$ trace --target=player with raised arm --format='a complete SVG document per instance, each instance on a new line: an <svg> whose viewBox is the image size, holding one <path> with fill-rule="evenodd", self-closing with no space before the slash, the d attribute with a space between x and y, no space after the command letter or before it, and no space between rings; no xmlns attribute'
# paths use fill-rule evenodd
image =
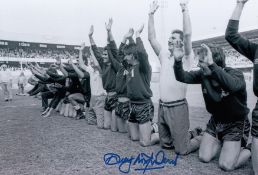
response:
<svg viewBox="0 0 258 175"><path fill-rule="evenodd" d="M200 141L191 138L198 135L202 132L201 128L196 128L193 133L188 131L190 126L188 106L186 98L187 85L176 80L173 69L174 57L174 50L177 44L184 51L184 58L183 56L184 67L186 70L190 70L192 61L194 56L192 49L192 43L191 38L192 34L191 23L189 14L187 6L187 1L181 1L180 5L182 10L183 18L183 31L179 30L173 30L169 38L168 43L168 51L159 44L156 37L156 33L154 25L154 15L158 8L159 8L158 3L154 1L150 6L148 26L148 38L151 45L154 51L158 57L161 64L160 81L159 89L160 89L159 113L158 120L160 143L163 149L170 149L175 148L175 151L180 154L187 154L198 149Z"/></svg>
<svg viewBox="0 0 258 175"><path fill-rule="evenodd" d="M124 53L125 55L124 60L127 62L129 69L127 76L128 81L127 86L127 95L131 102L131 107L130 114L128 122L129 124L129 128L130 138L135 141L139 139L142 146L149 146L155 144L159 142L159 138L158 133L154 133L152 128L151 123L154 113L154 107L151 99L152 95L152 92L150 88L150 84L152 71L151 66L149 63L148 56L145 49L142 41L139 35L143 32L144 25L142 25L139 30L135 31L136 40L136 44L132 43L128 45L124 48Z"/></svg>
<svg viewBox="0 0 258 175"><path fill-rule="evenodd" d="M203 162L210 162L217 154L221 148L219 159L219 167L226 171L230 171L235 169L247 162L251 154L249 150L241 148L241 139L243 138L246 119L249 112L247 105L247 97L246 86L243 73L239 70L228 67L225 67L225 55L222 48L214 46L208 46L203 43L198 55L199 59L199 64L200 70L192 71L185 71L183 67L183 63L182 59L184 55L183 50L177 48L174 55L175 59L174 68L176 79L181 82L191 84L201 84L204 99L207 111L212 115L207 125L207 128L202 138L199 151L199 159Z"/></svg>
<svg viewBox="0 0 258 175"><path fill-rule="evenodd" d="M117 129L116 122L112 122L112 112L114 112L117 100L117 95L115 91L116 83L116 72L114 68L112 66L109 59L107 49L105 48L103 53L101 54L95 43L94 39L93 38L94 28L95 27L91 26L89 34L89 36L91 47L96 58L101 68L102 72L102 77L103 87L107 92L107 96L105 100L104 122L104 128L106 129L110 129L110 127L112 131L117 131ZM111 22L113 21L109 21L109 23ZM112 24L107 24L110 25Z"/></svg>
<svg viewBox="0 0 258 175"><path fill-rule="evenodd" d="M86 119L88 123L89 124L93 125L97 124L97 128L103 129L104 127L104 103L106 95L106 93L103 87L101 75L101 69L95 57L94 56L93 52L90 47L90 50L91 56L83 54L86 52L85 45L86 44L82 43L79 53L79 65L84 71L89 72L90 76L91 97L90 103L90 107L86 116L87 117ZM87 63L88 61L88 65L85 65L84 60L85 59Z"/></svg>
<svg viewBox="0 0 258 175"><path fill-rule="evenodd" d="M239 22L243 9L245 5L248 0L237 0L237 3L232 15L229 21L226 32L225 37L226 39L233 48L253 62L254 66L253 75L253 89L254 93L258 98L258 48L258 44L255 43L241 36L238 31L239 26ZM252 137L252 162L254 171L256 175L258 175L258 121L258 100L254 109L253 108L252 117L252 127L251 131Z"/></svg>
<svg viewBox="0 0 258 175"><path fill-rule="evenodd" d="M127 122L129 117L130 109L130 100L127 95L127 67L124 60L123 61L124 55L123 50L126 45L127 38L128 39L132 37L134 32L131 29L123 39L118 50L112 34L111 27L111 25L107 25L107 29L108 35L109 44L107 48L110 61L112 66L116 71L117 72L116 77L116 91L118 99L118 101L115 109L115 113L112 113L112 122L117 122L117 127L119 132L123 133L127 132Z"/></svg>
<svg viewBox="0 0 258 175"><path fill-rule="evenodd" d="M76 120L77 119L81 119L85 118L85 115L83 114L83 110L80 104L86 104L86 106L87 110L90 106L91 91L90 82L90 74L86 71L85 70L78 67L77 66L73 61L71 58L68 62L72 67L79 78L80 82L80 90L76 93L70 94L68 97L69 101L74 107L77 112ZM86 114L87 116L87 113Z"/></svg>

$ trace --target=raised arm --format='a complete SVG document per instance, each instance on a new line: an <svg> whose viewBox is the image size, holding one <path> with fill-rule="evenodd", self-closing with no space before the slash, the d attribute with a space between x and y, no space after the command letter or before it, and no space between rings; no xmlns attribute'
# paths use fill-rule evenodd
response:
<svg viewBox="0 0 258 175"><path fill-rule="evenodd" d="M111 62L112 66L113 66L111 58L111 56L113 60L115 56L116 58L118 54L118 50L115 42L114 39L112 32L111 28L112 30L113 19L111 18L110 17L108 23L105 23L107 34L107 42L108 42L107 46L107 50L109 59Z"/></svg>
<svg viewBox="0 0 258 175"><path fill-rule="evenodd" d="M49 80L49 76L48 75L46 76L43 75L38 72L34 69L31 70L31 71L33 75L41 81L43 82L47 82Z"/></svg>
<svg viewBox="0 0 258 175"><path fill-rule="evenodd" d="M192 50L192 39L191 41L192 34L192 30L190 17L187 5L188 4L188 0L181 0L181 1L180 5L182 10L183 16L183 27L184 39L184 43L185 55L187 59L189 55L191 54Z"/></svg>
<svg viewBox="0 0 258 175"><path fill-rule="evenodd" d="M180 48L175 48L173 53L175 61L174 64L174 71L177 82L178 81L189 84L200 84L201 82L201 77L202 75L200 70L198 71L193 71L187 72L189 71L184 71L182 63L182 59L184 56L184 51Z"/></svg>
<svg viewBox="0 0 258 175"><path fill-rule="evenodd" d="M88 69L88 68L85 64L83 60L83 51L85 47L85 43L82 43L80 48L79 51L79 57L78 62L79 60L79 65L83 70L87 71Z"/></svg>
<svg viewBox="0 0 258 175"><path fill-rule="evenodd" d="M239 21L243 8L245 4L248 0L237 0L237 4L232 15L227 27L226 31L225 38L230 44L232 47L245 56L252 61L254 60L256 50L258 46L257 44L251 42L247 39L241 36L238 31L239 27Z"/></svg>
<svg viewBox="0 0 258 175"><path fill-rule="evenodd" d="M239 20L240 19L245 3L249 0L237 0L237 3L235 8L232 14L231 19L234 20Z"/></svg>
<svg viewBox="0 0 258 175"><path fill-rule="evenodd" d="M145 49L142 41L140 37L141 34L144 28L144 27L143 23L140 28L136 31L135 35L136 39L136 44L138 49L140 49L140 51L146 53L147 54L146 50ZM138 43L137 41L138 39Z"/></svg>
<svg viewBox="0 0 258 175"><path fill-rule="evenodd" d="M90 44L92 45L96 45L94 39L93 40L94 27L95 26L91 25L90 30L88 36L89 36Z"/></svg>
<svg viewBox="0 0 258 175"><path fill-rule="evenodd" d="M98 70L101 75L102 71L102 70L93 52L92 48L90 48L91 58L90 56L91 61L93 64Z"/></svg>
<svg viewBox="0 0 258 175"><path fill-rule="evenodd" d="M103 59L99 50L95 43L94 39L93 38L94 28L92 25L91 27L88 35L89 37L90 42L93 53L96 58L98 62L101 67L103 66Z"/></svg>
<svg viewBox="0 0 258 175"><path fill-rule="evenodd" d="M37 69L41 69L41 68L37 62L35 62L35 66Z"/></svg>
<svg viewBox="0 0 258 175"><path fill-rule="evenodd" d="M220 67L216 65L216 63L213 64L208 67L211 69L212 73L212 75L217 82L221 85L222 89L231 93L237 92L238 91L242 89L245 89L246 86L243 73L237 70L235 70L233 69L227 72Z"/></svg>
<svg viewBox="0 0 258 175"><path fill-rule="evenodd" d="M148 23L148 39L156 55L159 56L161 49L161 47L158 41L157 41L155 28L154 23L154 15L159 6L158 7L157 1L153 1L153 2L150 6L149 16Z"/></svg>
<svg viewBox="0 0 258 175"><path fill-rule="evenodd" d="M151 67L148 60L148 55L144 47L144 45L140 37L141 32L142 33L144 26L145 25L142 25L139 30L137 30L135 34L136 38L136 44L138 56L138 60L140 64L140 71L144 72L145 73L149 73L150 70L151 72Z"/></svg>
<svg viewBox="0 0 258 175"><path fill-rule="evenodd" d="M108 41L114 41L114 38L112 32L111 28L112 30L113 19L111 18L109 18L109 22L107 23L105 23L106 29L108 36L107 34L108 38Z"/></svg>
<svg viewBox="0 0 258 175"><path fill-rule="evenodd" d="M121 43L123 43L125 45L128 39L129 41L131 38L131 41L134 33L134 29L132 28L129 29L129 30L124 36Z"/></svg>
<svg viewBox="0 0 258 175"><path fill-rule="evenodd" d="M58 74L48 70L46 71L47 75L48 75L52 78L54 78L54 79L62 77L62 76Z"/></svg>
<svg viewBox="0 0 258 175"><path fill-rule="evenodd" d="M35 74L37 74L41 76L44 76L45 75L45 71L44 73L43 71L39 69L34 66L35 67L32 67L31 71Z"/></svg>
<svg viewBox="0 0 258 175"><path fill-rule="evenodd" d="M65 69L64 66L61 61L61 58L56 58L56 63L59 67L61 72L62 72L65 77L68 77L68 73Z"/></svg>
<svg viewBox="0 0 258 175"><path fill-rule="evenodd" d="M71 58L68 62L72 67L75 71L79 78L82 78L80 79L84 78L84 74L73 62Z"/></svg>
<svg viewBox="0 0 258 175"><path fill-rule="evenodd" d="M116 58L118 55L118 49L116 44L112 33L112 28L113 20L114 19L110 18L108 24L105 23L108 37L109 45L111 52L114 58Z"/></svg>
<svg viewBox="0 0 258 175"><path fill-rule="evenodd" d="M33 66L33 68L37 73L42 75L43 77L45 73L45 70L41 68L38 64L38 63L35 62L35 66Z"/></svg>
<svg viewBox="0 0 258 175"><path fill-rule="evenodd" d="M230 70L226 72L225 70L218 66L217 65L213 60L211 51L209 47L207 45L203 44L202 43L202 47L204 47L207 51L207 55L205 60L203 61L206 62L210 69L212 74L211 75L220 85L224 90L229 92L233 93L245 88L246 87L244 78L243 73L239 71L234 69L230 69Z"/></svg>
<svg viewBox="0 0 258 175"><path fill-rule="evenodd" d="M67 77L68 77L68 73L64 67L63 63L60 64L60 69L64 76Z"/></svg>
<svg viewBox="0 0 258 175"><path fill-rule="evenodd" d="M119 69L120 65L119 61L115 59L114 54L113 56L110 46L110 44L107 48L107 50L110 62L112 67L115 71L116 73Z"/></svg>
<svg viewBox="0 0 258 175"><path fill-rule="evenodd" d="M128 37L129 44L136 44L133 38L134 37L130 37L129 39Z"/></svg>
<svg viewBox="0 0 258 175"><path fill-rule="evenodd" d="M129 30L124 36L119 47L118 54L117 59L116 57L117 61L121 62L120 63L122 62L125 55L124 54L124 48L127 46L126 43L129 39L129 44L133 44L134 42L132 36L133 38L134 30L135 29L131 28ZM133 40L133 43L132 42Z"/></svg>

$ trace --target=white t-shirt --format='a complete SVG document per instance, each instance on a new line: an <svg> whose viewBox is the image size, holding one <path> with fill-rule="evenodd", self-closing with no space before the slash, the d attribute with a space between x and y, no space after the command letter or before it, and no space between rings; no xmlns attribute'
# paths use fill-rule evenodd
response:
<svg viewBox="0 0 258 175"><path fill-rule="evenodd" d="M99 72L98 71L94 71L92 67L88 66L87 69L88 73L89 71L90 77L90 82L91 90L91 94L95 96L106 95L106 92L103 87L102 78Z"/></svg>
<svg viewBox="0 0 258 175"><path fill-rule="evenodd" d="M170 55L169 51L163 50L161 50L159 56L158 56L160 60L161 64L160 77L160 82L159 86L160 92L160 99L164 102L170 102L180 100L186 98L187 84L183 83L180 82L176 80L173 67L174 63L174 58L170 56ZM192 68L191 67L194 57L194 55L193 50L189 56L183 58L183 66L184 70L188 71Z"/></svg>
<svg viewBox="0 0 258 175"><path fill-rule="evenodd" d="M7 83L11 81L12 80L12 76L11 72L7 69L6 71L1 71L0 74L0 82L5 83Z"/></svg>
<svg viewBox="0 0 258 175"><path fill-rule="evenodd" d="M24 76L19 76L18 79L18 84L22 84L25 85L27 81L26 77Z"/></svg>

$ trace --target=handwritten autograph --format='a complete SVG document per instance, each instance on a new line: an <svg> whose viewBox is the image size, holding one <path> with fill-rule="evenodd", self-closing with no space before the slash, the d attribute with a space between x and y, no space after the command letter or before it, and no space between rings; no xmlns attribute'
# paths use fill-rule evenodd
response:
<svg viewBox="0 0 258 175"><path fill-rule="evenodd" d="M116 165L120 166L118 168L120 172L124 173L128 173L131 171L131 167L137 165L140 167L134 168L135 172L136 171L142 172L144 174L146 171L155 170L161 169L165 167L165 165L172 165L176 166L179 155L177 153L175 159L168 159L165 154L164 151L161 150L154 155L154 153L151 153L151 155L148 155L144 153L139 153L136 158L132 156L130 157L121 157L117 154L113 153L108 153L104 155L104 161L105 165L110 165L108 166Z"/></svg>

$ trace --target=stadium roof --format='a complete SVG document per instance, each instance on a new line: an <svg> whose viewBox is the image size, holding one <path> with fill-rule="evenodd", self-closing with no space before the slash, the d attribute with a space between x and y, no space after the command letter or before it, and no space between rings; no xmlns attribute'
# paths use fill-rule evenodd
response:
<svg viewBox="0 0 258 175"><path fill-rule="evenodd" d="M208 44L209 43L217 44L224 47L230 47L228 43L225 39L225 38L224 34L223 36L219 36L211 38L199 40L193 42L193 48L197 48L200 47L201 44L204 43ZM257 43L258 43L258 29L254 29L256 30L244 31L246 32L240 32L240 34L246 38L251 40Z"/></svg>

